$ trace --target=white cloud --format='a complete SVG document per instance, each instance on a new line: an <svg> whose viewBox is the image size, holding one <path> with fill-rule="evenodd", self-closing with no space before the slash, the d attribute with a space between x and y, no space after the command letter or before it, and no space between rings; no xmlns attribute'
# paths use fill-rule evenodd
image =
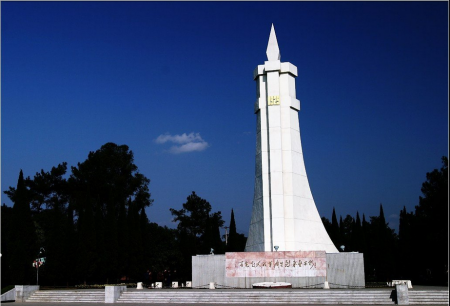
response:
<svg viewBox="0 0 450 306"><path fill-rule="evenodd" d="M201 137L199 133L193 133L193 132L189 134L184 133L181 135L175 135L165 134L158 136L158 137L155 141L160 144L168 142L171 142L181 144L189 143L199 141L199 142L203 142L204 141Z"/></svg>
<svg viewBox="0 0 450 306"><path fill-rule="evenodd" d="M163 134L158 136L154 141L159 144L163 144L169 142L177 144L173 146L168 151L173 154L177 154L197 151L197 152L205 150L209 145L205 140L203 140L199 133L193 133L188 134L184 133L181 135L177 135Z"/></svg>

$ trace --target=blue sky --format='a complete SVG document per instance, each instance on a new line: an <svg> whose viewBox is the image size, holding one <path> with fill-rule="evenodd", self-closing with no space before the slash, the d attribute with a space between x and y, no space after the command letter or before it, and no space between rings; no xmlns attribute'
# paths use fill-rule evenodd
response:
<svg viewBox="0 0 450 306"><path fill-rule="evenodd" d="M397 228L399 211L405 206L411 212L417 204L426 173L441 166L441 157L448 154L448 2L1 2L1 191L16 185L20 168L27 177L65 161L72 167L107 142L128 145L135 155L135 162L142 173L151 179L150 188L155 204L146 212L152 222L173 227L169 208L179 209L192 190L210 202L214 211L220 210L227 222L234 207L238 231L247 235L253 200L256 117L252 111L256 96L256 85L252 77L254 68L265 61L270 28L274 24L283 62L290 62L298 67L297 98L301 101L300 126L306 168L315 202L321 215L330 218L334 206L338 215L377 215L382 202L387 220L392 227ZM1 203L12 204L3 193Z"/></svg>

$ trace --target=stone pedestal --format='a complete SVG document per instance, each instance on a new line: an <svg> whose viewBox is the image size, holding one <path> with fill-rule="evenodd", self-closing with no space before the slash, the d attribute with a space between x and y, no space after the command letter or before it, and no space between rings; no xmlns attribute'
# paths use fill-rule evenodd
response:
<svg viewBox="0 0 450 306"><path fill-rule="evenodd" d="M287 282L291 284L293 288L309 287L312 288L323 288L327 280L330 288L365 288L364 265L363 253L325 253L324 262L320 264L323 269L316 270L316 273L312 272L308 275L289 272L290 267L286 270L284 274L279 272L275 275L270 275L270 273L263 275L252 272L250 266L255 265L254 269L260 269L257 266L258 260L247 259L247 272L243 274L235 271L233 276L233 271L230 271L230 263L227 264L226 255L198 255L192 257L192 287L204 286L213 282L218 286L241 288L252 288L252 284L263 282ZM244 259L243 265L245 265L245 258L249 252L243 252L241 253L236 253ZM307 260L306 267L312 271L311 267L314 263ZM298 266L298 259L292 258L288 264L292 266L295 259ZM296 266L299 270L304 267ZM316 262L316 268L320 266ZM275 254L277 252L266 252ZM263 263L260 261L259 266ZM284 261L283 266L287 263Z"/></svg>
<svg viewBox="0 0 450 306"><path fill-rule="evenodd" d="M127 287L125 286L105 286L105 303L116 303L122 292L127 291Z"/></svg>
<svg viewBox="0 0 450 306"><path fill-rule="evenodd" d="M407 286L406 284L398 284L394 287L396 287L396 300L398 305L409 305L408 287Z"/></svg>

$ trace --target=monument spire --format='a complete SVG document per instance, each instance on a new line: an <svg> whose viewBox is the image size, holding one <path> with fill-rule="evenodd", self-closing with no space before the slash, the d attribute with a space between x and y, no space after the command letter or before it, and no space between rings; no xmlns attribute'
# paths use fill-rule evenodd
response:
<svg viewBox="0 0 450 306"><path fill-rule="evenodd" d="M252 217L245 251L254 252L279 250L284 251L325 251L330 254L338 252L325 229L314 201L306 173L301 143L298 113L300 109L300 101L296 98L295 79L297 75L297 67L288 62L280 63L280 53L273 23L266 52L268 61L256 68L253 75L254 79L257 83L257 98L254 109L257 119L255 169L255 184Z"/></svg>
<svg viewBox="0 0 450 306"><path fill-rule="evenodd" d="M268 60L269 61L273 61L280 60L280 52L274 28L274 25L272 24L269 40L266 52Z"/></svg>

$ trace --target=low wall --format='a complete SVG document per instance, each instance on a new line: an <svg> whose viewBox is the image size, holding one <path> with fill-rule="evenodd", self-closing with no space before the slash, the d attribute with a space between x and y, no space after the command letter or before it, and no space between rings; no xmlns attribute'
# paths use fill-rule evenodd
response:
<svg viewBox="0 0 450 306"><path fill-rule="evenodd" d="M331 288L354 287L365 287L364 261L362 253L326 253L327 267L327 279Z"/></svg>
<svg viewBox="0 0 450 306"><path fill-rule="evenodd" d="M39 290L40 286L38 285L16 285L15 288L15 301L18 302L25 302L26 299L32 295L35 291Z"/></svg>
<svg viewBox="0 0 450 306"><path fill-rule="evenodd" d="M291 283L294 288L299 287L323 288L324 282L328 280L330 288L365 287L364 270L364 262L362 253L326 253L326 276L300 277L226 277L226 259L225 255L198 255L192 257L192 286L209 288L210 281L216 283L218 288L225 288L229 287L240 288L252 288L252 284L260 282L286 282Z"/></svg>
<svg viewBox="0 0 450 306"><path fill-rule="evenodd" d="M1 295L1 300L2 302L9 301L15 301L15 288L14 288L10 290Z"/></svg>

